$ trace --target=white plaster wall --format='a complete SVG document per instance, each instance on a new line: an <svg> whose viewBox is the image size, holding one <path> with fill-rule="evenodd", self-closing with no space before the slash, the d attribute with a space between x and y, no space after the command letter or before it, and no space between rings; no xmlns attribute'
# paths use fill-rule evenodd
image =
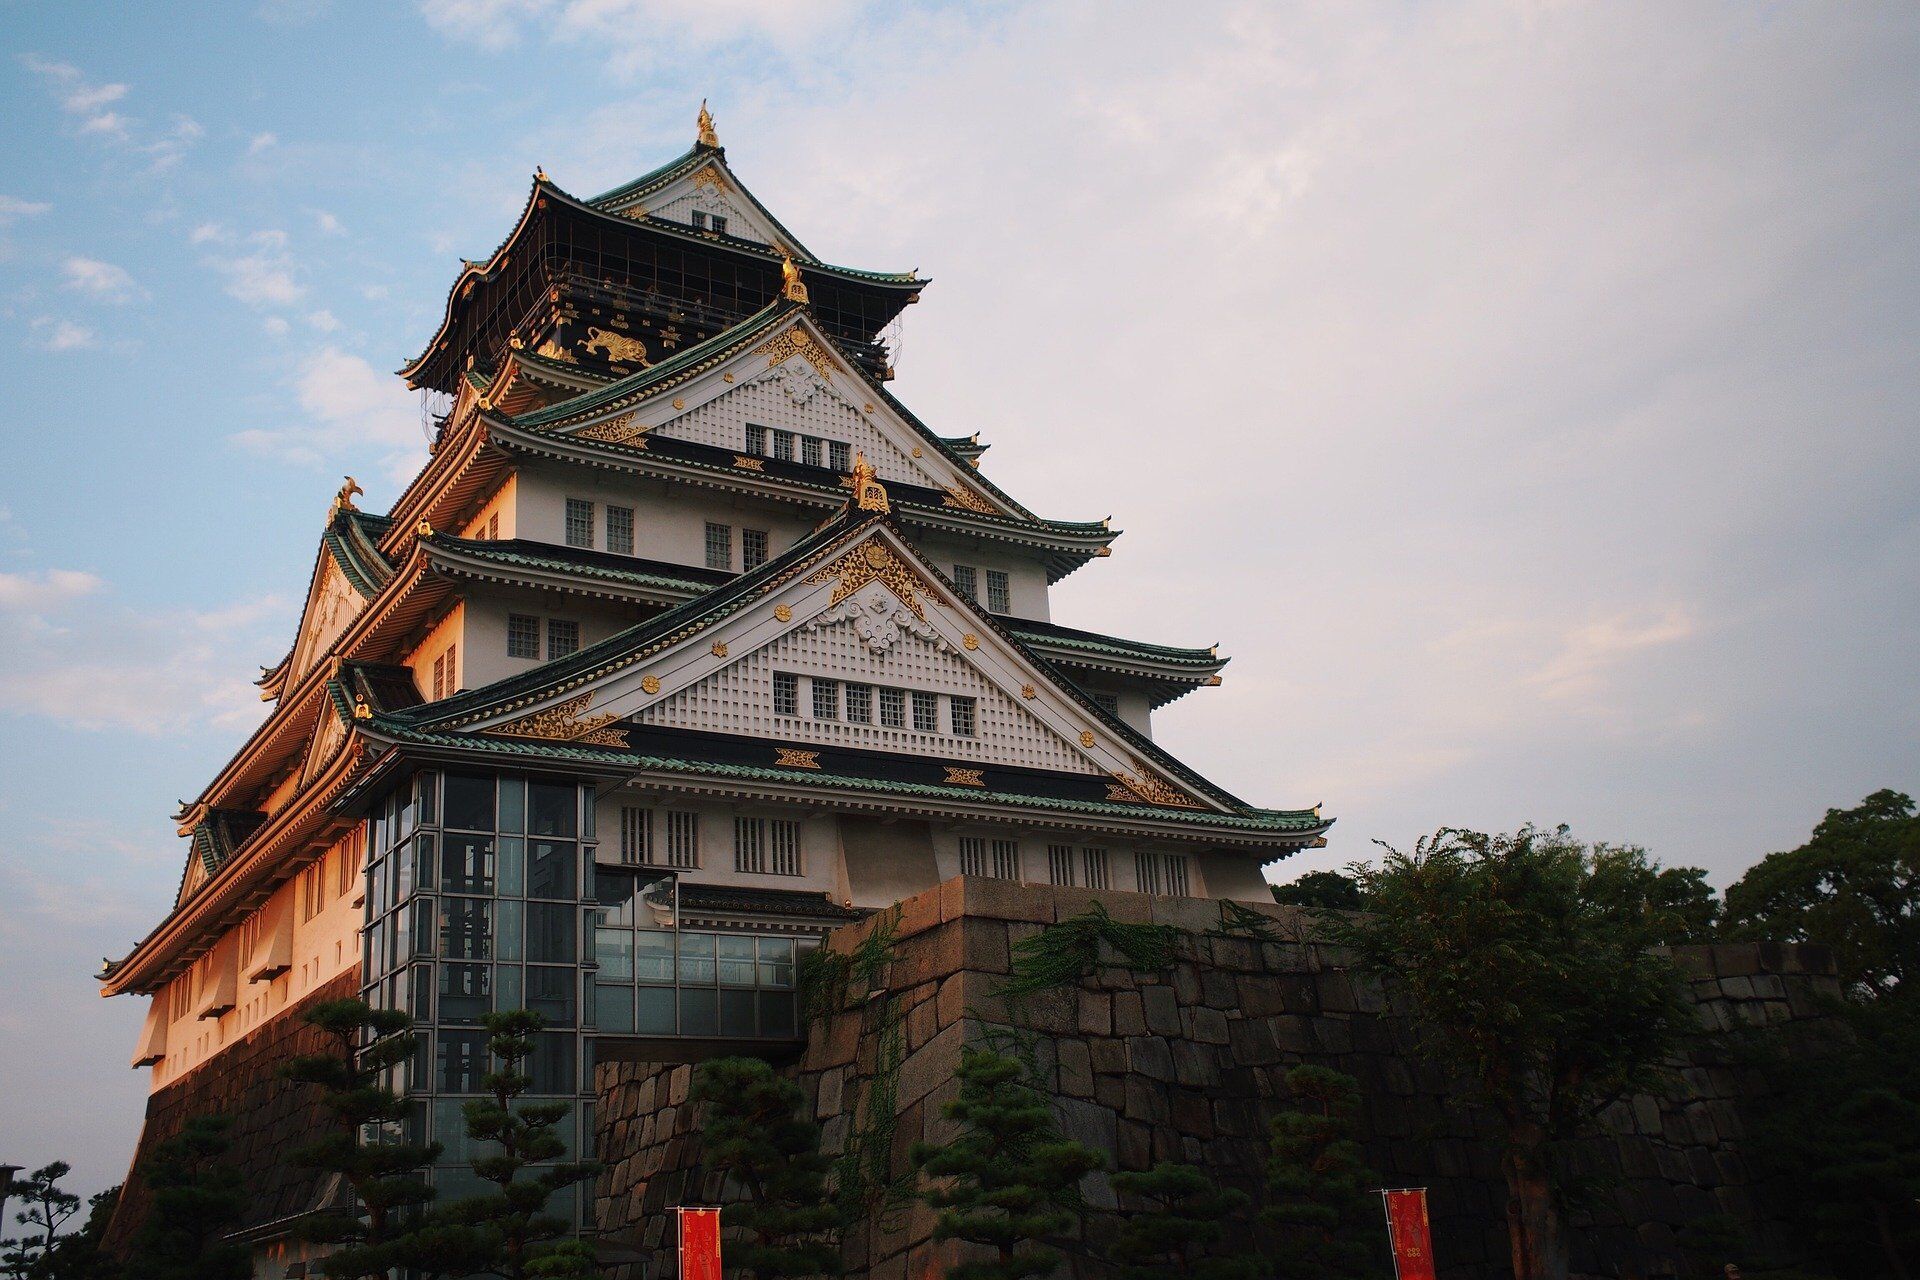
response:
<svg viewBox="0 0 1920 1280"><path fill-rule="evenodd" d="M1021 556L1015 549L1004 544L932 535L916 540L916 546L950 579L956 565L972 566L979 570L978 589L980 607L984 609L986 600L985 570L992 569L1006 572L1009 578L1010 616L1050 622L1049 586L1044 566L1036 560Z"/></svg>
<svg viewBox="0 0 1920 1280"><path fill-rule="evenodd" d="M621 862L622 809L630 806L653 811L656 864L665 866L665 825L661 810L691 811L699 814L699 867L682 872L686 882L796 891L825 891L838 903L846 899L846 881L837 820L831 815L791 806L772 805L734 805L653 793L637 787L624 787L601 796L597 802L597 820L600 837L597 859L604 864ZM735 871L734 819L739 816L800 821L801 875L795 876Z"/></svg>
<svg viewBox="0 0 1920 1280"><path fill-rule="evenodd" d="M546 620L552 617L580 622L582 648L632 626L645 612L632 606L555 593L542 593L504 587L468 589L461 611L460 687L479 688L543 664L546 659L509 658L507 651L508 614L521 613L541 618L542 655L545 651ZM420 674L423 689L430 689L431 656Z"/></svg>
<svg viewBox="0 0 1920 1280"><path fill-rule="evenodd" d="M733 526L733 570L740 569L740 528L757 528L769 532L769 556L778 556L811 531L814 523L780 508L709 491L669 488L660 482L567 468L526 469L520 471L516 498L515 527L517 537L565 547L565 503L570 497L596 503L595 550L606 551L605 506L610 503L635 509L635 557L700 567L705 566L705 524L709 521Z"/></svg>

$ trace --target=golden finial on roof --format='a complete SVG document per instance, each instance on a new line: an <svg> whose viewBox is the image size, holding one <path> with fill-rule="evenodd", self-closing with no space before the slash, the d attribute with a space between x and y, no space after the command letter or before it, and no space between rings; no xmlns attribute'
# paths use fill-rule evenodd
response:
<svg viewBox="0 0 1920 1280"><path fill-rule="evenodd" d="M352 709L353 719L358 720L367 720L372 718L374 713L363 695L357 695Z"/></svg>
<svg viewBox="0 0 1920 1280"><path fill-rule="evenodd" d="M709 148L719 149L719 145L714 119L707 106L707 101L703 98L697 118L699 144Z"/></svg>
<svg viewBox="0 0 1920 1280"><path fill-rule="evenodd" d="M784 256L782 262L783 294L787 299L805 304L809 301L808 292L800 271L790 256Z"/></svg>
<svg viewBox="0 0 1920 1280"><path fill-rule="evenodd" d="M543 183L548 182L549 178L543 166L537 166L535 176L536 182Z"/></svg>
<svg viewBox="0 0 1920 1280"><path fill-rule="evenodd" d="M329 511L329 519L342 510L358 511L352 500L355 495L364 495L363 489L352 476L345 476L343 484L334 498Z"/></svg>
<svg viewBox="0 0 1920 1280"><path fill-rule="evenodd" d="M890 511L890 501L886 490L876 477L875 470L862 453L857 453L851 475L855 506L861 510L885 513Z"/></svg>

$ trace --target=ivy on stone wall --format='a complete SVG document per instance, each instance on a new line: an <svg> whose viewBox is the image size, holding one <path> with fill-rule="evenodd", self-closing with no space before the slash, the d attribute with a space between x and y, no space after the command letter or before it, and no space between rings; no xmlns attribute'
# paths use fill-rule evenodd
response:
<svg viewBox="0 0 1920 1280"><path fill-rule="evenodd" d="M1040 992L1071 988L1103 967L1121 967L1134 972L1164 972L1175 964L1185 932L1171 925L1125 922L1114 919L1102 903L1094 902L1087 911L1045 927L1013 945L1010 977L997 993L1011 1002Z"/></svg>

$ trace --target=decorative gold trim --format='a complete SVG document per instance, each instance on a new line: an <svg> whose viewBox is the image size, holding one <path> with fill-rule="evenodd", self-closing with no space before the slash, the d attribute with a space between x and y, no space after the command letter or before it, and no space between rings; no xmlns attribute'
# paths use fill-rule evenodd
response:
<svg viewBox="0 0 1920 1280"><path fill-rule="evenodd" d="M704 146L716 149L720 148L714 119L707 106L707 101L703 98L697 117L697 135L699 143Z"/></svg>
<svg viewBox="0 0 1920 1280"><path fill-rule="evenodd" d="M947 496L942 500L942 506L989 514L997 514L995 508L978 495L958 486L943 486Z"/></svg>
<svg viewBox="0 0 1920 1280"><path fill-rule="evenodd" d="M646 424L635 425L636 411L629 411L614 417L591 424L573 433L575 437L619 444L631 444L639 441L651 428Z"/></svg>
<svg viewBox="0 0 1920 1280"><path fill-rule="evenodd" d="M857 509L884 513L890 511L890 502L886 489L876 477L874 468L866 460L863 453L857 453L851 477Z"/></svg>
<svg viewBox="0 0 1920 1280"><path fill-rule="evenodd" d="M329 522L339 511L358 511L352 500L354 495L364 495L364 490L351 475L344 477L344 482L333 500L329 510Z"/></svg>
<svg viewBox="0 0 1920 1280"><path fill-rule="evenodd" d="M1117 782L1109 784L1108 799L1124 802L1142 802L1161 806L1193 809L1202 807L1185 793L1150 775L1137 776L1117 770L1113 775Z"/></svg>
<svg viewBox="0 0 1920 1280"><path fill-rule="evenodd" d="M963 637L963 647L969 651L978 649L979 645L979 640L978 636L972 633L966 633Z"/></svg>
<svg viewBox="0 0 1920 1280"><path fill-rule="evenodd" d="M817 750L806 750L783 747L775 747L775 767L783 767L807 769L821 769Z"/></svg>
<svg viewBox="0 0 1920 1280"><path fill-rule="evenodd" d="M1079 737L1080 745L1084 748L1090 748L1095 745L1096 737L1091 730L1080 732Z"/></svg>
<svg viewBox="0 0 1920 1280"><path fill-rule="evenodd" d="M985 787L982 769L945 766L945 783L950 785Z"/></svg>
<svg viewBox="0 0 1920 1280"><path fill-rule="evenodd" d="M558 740L593 745L628 747L627 730L610 727L621 718L612 712L588 716L583 714L591 704L594 692L587 691L549 707L483 731L490 734L547 740Z"/></svg>
<svg viewBox="0 0 1920 1280"><path fill-rule="evenodd" d="M714 641L711 646L711 652L715 657L724 658L728 656L728 647L726 643L722 641Z"/></svg>
<svg viewBox="0 0 1920 1280"><path fill-rule="evenodd" d="M1219 687L1223 682L1223 678L1217 674L1210 677L1205 683L1206 687Z"/></svg>
<svg viewBox="0 0 1920 1280"><path fill-rule="evenodd" d="M794 327L755 348L753 354L768 355L768 368L776 367L798 353L823 377L831 377L833 365L828 355L803 327L796 325Z"/></svg>
<svg viewBox="0 0 1920 1280"><path fill-rule="evenodd" d="M672 405L675 410L684 410L685 406L685 402L683 397L675 397L672 402Z"/></svg>
<svg viewBox="0 0 1920 1280"><path fill-rule="evenodd" d="M743 455L735 455L732 464L735 468L754 471L764 471L764 460L758 457Z"/></svg>
<svg viewBox="0 0 1920 1280"><path fill-rule="evenodd" d="M804 304L809 302L808 292L800 271L790 256L784 256L782 264L783 295L786 299Z"/></svg>
<svg viewBox="0 0 1920 1280"><path fill-rule="evenodd" d="M709 164L696 172L693 176L694 185L711 187L717 192L724 193L729 190L729 185L717 165Z"/></svg>
<svg viewBox="0 0 1920 1280"><path fill-rule="evenodd" d="M357 695L352 710L353 717L356 721L369 720L375 715L363 696Z"/></svg>
<svg viewBox="0 0 1920 1280"><path fill-rule="evenodd" d="M735 376L730 372L723 373L723 382L730 384L735 381Z"/></svg>
<svg viewBox="0 0 1920 1280"><path fill-rule="evenodd" d="M661 686L661 681L657 676L650 674L641 677L641 688L646 695L653 695L659 693Z"/></svg>
<svg viewBox="0 0 1920 1280"><path fill-rule="evenodd" d="M923 448L917 445L912 447L911 454L912 457L918 459L923 457Z"/></svg>
<svg viewBox="0 0 1920 1280"><path fill-rule="evenodd" d="M590 326L586 331L588 339L581 349L588 352L601 352L610 363L632 364L647 368L651 363L648 351L643 341L617 331Z"/></svg>
<svg viewBox="0 0 1920 1280"><path fill-rule="evenodd" d="M783 603L775 606L774 613L776 620L782 623L790 622L793 616L793 611L789 605Z"/></svg>
<svg viewBox="0 0 1920 1280"><path fill-rule="evenodd" d="M1036 688L1031 684L1024 684L1021 688L1021 695L1023 699L1030 700L1036 698Z"/></svg>
<svg viewBox="0 0 1920 1280"><path fill-rule="evenodd" d="M417 522L415 529L416 537L425 537L432 536L434 532L433 526L429 520L423 518Z"/></svg>
<svg viewBox="0 0 1920 1280"><path fill-rule="evenodd" d="M832 580L838 580L829 604L838 604L872 581L882 581L909 610L924 621L926 616L918 593L933 594L933 588L918 573L880 541L871 540L849 550L806 579L802 585L815 585Z"/></svg>

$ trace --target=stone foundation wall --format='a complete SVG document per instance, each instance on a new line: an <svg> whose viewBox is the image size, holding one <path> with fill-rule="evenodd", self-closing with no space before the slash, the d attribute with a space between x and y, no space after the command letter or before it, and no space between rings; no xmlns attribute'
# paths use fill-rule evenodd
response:
<svg viewBox="0 0 1920 1280"><path fill-rule="evenodd" d="M1028 1053L1052 1093L1064 1132L1106 1152L1114 1169L1142 1169L1161 1159L1192 1163L1259 1198L1269 1122L1284 1095L1283 1073L1296 1063L1320 1063L1356 1076L1365 1095L1359 1128L1370 1164L1386 1186L1429 1186L1436 1259L1446 1280L1507 1275L1504 1197L1487 1119L1460 1103L1461 1091L1420 1050L1420 1029L1354 973L1338 949L1315 942L1297 909L1249 903L1269 923L1256 934L1223 921L1220 903L957 879L832 936L831 949L850 955L877 929L893 935L872 997L857 983L842 1008L816 1020L803 1056L785 1068L805 1089L830 1155L858 1152L878 1182L910 1179L909 1145L946 1136L938 1108L957 1091L952 1075L962 1045L996 1043ZM1606 1132L1574 1153L1575 1165L1607 1186L1576 1219L1576 1273L1594 1276L1685 1276L1768 1253L1792 1256L1769 1208L1773 1189L1756 1184L1741 1151L1747 1121L1766 1084L1725 1050L1703 1045L1686 1064L1677 1096L1632 1098L1605 1116ZM687 1105L688 1065L606 1064L599 1071L600 1225L660 1276L673 1276L670 1206L724 1201L729 1191L701 1167L698 1118ZM1033 1034L1017 1047L996 1027L1010 1019L997 993L1018 940L1085 910L1096 897L1119 920L1167 923L1188 931L1181 961L1162 975L1104 968L1074 990L1041 993L1014 1012ZM1839 994L1824 953L1806 946L1714 946L1675 952L1709 1029L1781 1024L1787 1036L1828 1034L1818 999ZM845 1241L850 1276L889 1280L940 1275L951 1250L933 1243L928 1209L884 1201ZM1683 1246L1717 1220L1747 1243L1743 1258L1688 1257ZM1087 1180L1090 1233L1118 1206L1105 1175ZM1091 1278L1105 1270L1068 1243L1073 1274ZM1246 1223L1236 1244L1256 1244Z"/></svg>

